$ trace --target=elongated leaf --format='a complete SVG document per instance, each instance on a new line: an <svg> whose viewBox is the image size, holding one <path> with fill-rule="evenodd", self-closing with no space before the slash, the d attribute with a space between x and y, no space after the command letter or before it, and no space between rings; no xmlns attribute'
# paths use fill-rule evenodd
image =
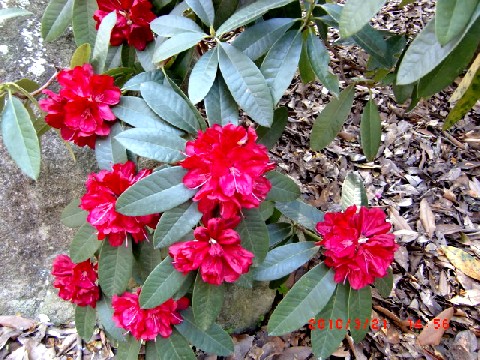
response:
<svg viewBox="0 0 480 360"><path fill-rule="evenodd" d="M280 222L281 223L276 223L268 224L267 227L269 235L269 243L270 249L274 247L285 240L291 235L292 231L292 225L288 223L284 223Z"/></svg>
<svg viewBox="0 0 480 360"><path fill-rule="evenodd" d="M312 150L319 151L328 146L330 142L334 139L342 127L347 118L353 104L354 96L354 86L350 86L343 90L338 98L339 99L332 99L325 107L316 119L312 129L310 143Z"/></svg>
<svg viewBox="0 0 480 360"><path fill-rule="evenodd" d="M290 202L285 203L277 202L276 205L277 209L284 215L304 227L312 231L316 231L315 228L317 223L323 221L324 214L316 208L303 202L299 200L295 200Z"/></svg>
<svg viewBox="0 0 480 360"><path fill-rule="evenodd" d="M271 126L273 119L273 103L270 91L263 76L260 71L252 61L243 53L227 43L222 43L219 52L219 61L220 69L225 80L226 84L235 100L254 121L263 126Z"/></svg>
<svg viewBox="0 0 480 360"><path fill-rule="evenodd" d="M93 18L94 12L98 9L97 0L74 0L73 11L73 16L72 23L75 40L76 45L79 46L85 43L89 43L93 49L95 44L96 34L96 22Z"/></svg>
<svg viewBox="0 0 480 360"><path fill-rule="evenodd" d="M91 48L90 44L86 43L77 48L72 56L70 63L70 67L73 68L77 66L81 66L86 63L90 63L91 52Z"/></svg>
<svg viewBox="0 0 480 360"><path fill-rule="evenodd" d="M200 330L205 331L210 328L217 318L223 306L225 288L222 284L218 286L206 283L202 280L200 273L198 273L195 281L192 298L192 309L196 325Z"/></svg>
<svg viewBox="0 0 480 360"><path fill-rule="evenodd" d="M135 261L133 271L135 275L140 278L139 284L143 284L146 279L155 268L163 259L162 255L160 250L154 249L153 244L149 241L143 241L137 246L138 251L134 247L134 253ZM133 278L137 281L136 277Z"/></svg>
<svg viewBox="0 0 480 360"><path fill-rule="evenodd" d="M160 70L156 70L152 71L149 71L141 73L129 79L124 85L122 90L131 90L140 91L140 87L142 83L151 81L156 83L162 84L165 78L164 73Z"/></svg>
<svg viewBox="0 0 480 360"><path fill-rule="evenodd" d="M278 247L268 252L265 259L254 272L254 279L258 281L269 281L279 279L289 274L297 269L308 261L317 253L319 248L312 242L303 242L299 243L293 243Z"/></svg>
<svg viewBox="0 0 480 360"><path fill-rule="evenodd" d="M259 209L260 213L263 220L266 221L273 215L274 209L274 203L271 201L264 201L260 204Z"/></svg>
<svg viewBox="0 0 480 360"><path fill-rule="evenodd" d="M362 149L368 161L373 161L377 155L378 151L381 141L381 119L377 108L373 99L370 99L364 108L360 124L361 138Z"/></svg>
<svg viewBox="0 0 480 360"><path fill-rule="evenodd" d="M354 34L361 30L382 7L387 0L370 0L366 2L359 0L348 0L346 3L341 15L340 22L340 35L345 38Z"/></svg>
<svg viewBox="0 0 480 360"><path fill-rule="evenodd" d="M227 87L221 74L218 74L204 101L207 117L211 125L216 124L225 125L229 123L238 124L238 107L230 92Z"/></svg>
<svg viewBox="0 0 480 360"><path fill-rule="evenodd" d="M153 32L160 36L165 37L169 37L184 33L203 33L202 29L192 20L188 18L182 16L172 15L164 15L157 18L150 23L150 27Z"/></svg>
<svg viewBox="0 0 480 360"><path fill-rule="evenodd" d="M265 145L270 150L277 142L280 138L284 130L288 120L288 109L285 107L278 107L274 112L273 120L273 124L270 128L261 126L258 126L256 130L258 137L258 143Z"/></svg>
<svg viewBox="0 0 480 360"><path fill-rule="evenodd" d="M140 306L145 309L153 308L163 303L175 295L175 294L187 278L187 277L180 272L174 269L172 265L172 260L170 257L166 257L153 271L146 280L143 286L139 299Z"/></svg>
<svg viewBox="0 0 480 360"><path fill-rule="evenodd" d="M273 99L273 103L277 104L290 84L296 72L302 48L302 34L294 29L286 33L282 38L277 41L267 54L261 66L261 71L271 91Z"/></svg>
<svg viewBox="0 0 480 360"><path fill-rule="evenodd" d="M318 329L316 326L311 332L312 349L315 355L320 358L327 358L339 347L340 343L345 336L347 331L346 327L351 320L348 315L348 303L349 287L338 283L334 293L327 304L321 312L314 318L317 320L323 319L327 324L330 320L335 322L335 326L323 329ZM341 326L337 327L337 322L341 322Z"/></svg>
<svg viewBox="0 0 480 360"><path fill-rule="evenodd" d="M107 240L104 239L99 259L99 283L104 293L109 296L112 296L116 294L122 294L126 289L132 274L133 258L131 245L127 247L125 244L118 246L111 246Z"/></svg>
<svg viewBox="0 0 480 360"><path fill-rule="evenodd" d="M300 190L297 184L289 177L278 172L274 171L271 171L266 174L267 179L271 182L272 187L267 196L266 200L284 202L292 201L296 199L300 196Z"/></svg>
<svg viewBox="0 0 480 360"><path fill-rule="evenodd" d="M31 12L21 8L3 8L5 9L0 9L0 22L2 22L8 19L9 19L22 16L28 16L33 15Z"/></svg>
<svg viewBox="0 0 480 360"><path fill-rule="evenodd" d="M336 285L333 278L333 271L321 263L305 274L290 290L271 315L267 328L270 336L277 336L285 334L295 330L306 324L309 320L320 312L328 302L334 291Z"/></svg>
<svg viewBox="0 0 480 360"><path fill-rule="evenodd" d="M117 200L116 208L120 213L131 216L147 215L149 214L160 213L173 208L183 203L189 199L195 194L196 190L186 188L182 182L183 176L187 173L182 167L172 167L157 171L136 183L125 191Z"/></svg>
<svg viewBox="0 0 480 360"><path fill-rule="evenodd" d="M214 28L217 29L222 24L234 13L237 8L239 0L213 0L214 7L215 11L215 15Z"/></svg>
<svg viewBox="0 0 480 360"><path fill-rule="evenodd" d="M113 320L113 310L111 304L111 299L104 296L101 300L97 301L96 306L100 323L105 330L111 337L120 342L125 341L124 332L125 334L125 329L117 327Z"/></svg>
<svg viewBox="0 0 480 360"><path fill-rule="evenodd" d="M346 177L344 182L342 186L342 198L341 200L342 204L342 208L345 209L353 205L357 205L357 207L364 206L368 206L368 200L366 194L365 188L363 184L363 181L359 174L354 172L350 172Z"/></svg>
<svg viewBox="0 0 480 360"><path fill-rule="evenodd" d="M42 36L45 41L52 41L62 35L66 29L70 24L72 20L73 10L73 6L74 0L51 0L48 4L42 17L41 24L41 30Z"/></svg>
<svg viewBox="0 0 480 360"><path fill-rule="evenodd" d="M94 329L96 325L96 310L89 306L75 306L75 326L77 330L78 334L82 338L86 341L90 340L93 334Z"/></svg>
<svg viewBox="0 0 480 360"><path fill-rule="evenodd" d="M12 158L24 173L33 179L37 179L40 171L40 158L41 158L39 141L36 132L29 115L22 102L17 98L9 94L2 115L2 132L4 144Z"/></svg>
<svg viewBox="0 0 480 360"><path fill-rule="evenodd" d="M113 165L119 163L124 163L128 160L125 148L121 142L117 141L116 136L119 134L123 133L122 126L117 121L111 128L109 135L105 137L101 137L97 138L96 142L95 151L96 159L100 169L111 170Z"/></svg>
<svg viewBox="0 0 480 360"><path fill-rule="evenodd" d="M306 40L305 35L304 36L304 41L303 41L301 54L299 62L299 71L301 79L304 84L306 84L315 80L315 76L316 76L312 68L309 57L308 58L307 48L307 44ZM303 33L308 35L308 32Z"/></svg>
<svg viewBox="0 0 480 360"><path fill-rule="evenodd" d="M200 128L199 123L194 113L183 98L179 95L170 87L152 82L147 82L142 84L140 88L142 96L151 109L166 121L174 126L175 126L190 133L196 133Z"/></svg>
<svg viewBox="0 0 480 360"><path fill-rule="evenodd" d="M97 230L88 223L81 226L75 235L71 244L69 252L71 260L75 263L79 263L87 260L92 257L102 244L102 241L99 241L97 237Z"/></svg>
<svg viewBox="0 0 480 360"><path fill-rule="evenodd" d="M105 64L107 57L111 34L112 30L115 25L117 20L117 16L115 10L103 18L97 33L95 44L92 55L92 65L96 72L97 73L103 73L105 68Z"/></svg>
<svg viewBox="0 0 480 360"><path fill-rule="evenodd" d="M193 68L189 80L189 84L188 91L189 97L193 104L200 102L207 95L213 84L217 73L218 63L218 59L217 48L215 47L204 54L197 62Z"/></svg>
<svg viewBox="0 0 480 360"><path fill-rule="evenodd" d="M288 4L294 0L259 0L244 7L237 11L217 29L217 36L221 36L237 28L247 24L251 22L264 14L268 11Z"/></svg>
<svg viewBox="0 0 480 360"><path fill-rule="evenodd" d="M467 72L454 92L451 96L449 100L450 104L456 102L462 98L468 89L471 84L473 79L474 79L475 75L480 68L480 54L477 54L475 59L469 68Z"/></svg>
<svg viewBox="0 0 480 360"><path fill-rule="evenodd" d="M208 353L213 353L220 356L227 356L233 353L234 349L233 342L230 336L218 325L214 324L207 330L202 330L195 322L192 310L188 309L182 312L183 320L181 324L175 325L175 328L191 343L196 347Z"/></svg>
<svg viewBox="0 0 480 360"><path fill-rule="evenodd" d="M204 24L208 26L213 26L215 18L215 13L214 6L212 0L186 0L186 2L190 8L194 11Z"/></svg>
<svg viewBox="0 0 480 360"><path fill-rule="evenodd" d="M380 295L386 298L389 297L391 292L393 288L393 274L392 269L390 266L388 269L387 275L381 278L376 278L374 285Z"/></svg>
<svg viewBox="0 0 480 360"><path fill-rule="evenodd" d="M244 217L242 221L235 230L240 234L242 246L246 249L253 253L255 257L253 260L253 267L263 262L268 251L269 245L268 231L264 221L262 219L258 209L244 209L242 210Z"/></svg>
<svg viewBox="0 0 480 360"><path fill-rule="evenodd" d="M350 289L348 299L348 318L352 320L350 330L352 337L356 343L360 342L365 336L368 333L372 310L372 300L371 287L367 286L359 290Z"/></svg>
<svg viewBox="0 0 480 360"><path fill-rule="evenodd" d="M189 33L184 33L178 34L168 39L155 49L153 56L153 61L156 63L160 62L180 53L194 46L207 35L202 33L187 32Z"/></svg>
<svg viewBox="0 0 480 360"><path fill-rule="evenodd" d="M194 226L200 221L202 215L198 210L198 206L196 202L188 201L163 213L158 224L154 234L153 240L155 248L161 248L166 247L180 240L184 236L189 233Z"/></svg>
<svg viewBox="0 0 480 360"><path fill-rule="evenodd" d="M147 360L196 360L196 357L191 348L187 340L174 329L171 336L167 338L164 338L160 335L158 335L155 341L148 341L146 350L147 354Z"/></svg>
<svg viewBox="0 0 480 360"><path fill-rule="evenodd" d="M61 217L61 222L66 226L72 228L77 228L85 224L88 213L79 207L80 203L80 199L74 199L68 204L62 212Z"/></svg>
<svg viewBox="0 0 480 360"><path fill-rule="evenodd" d="M285 18L273 18L268 20L259 22L248 28L236 37L232 44L235 47L240 50L251 59L255 61L268 52L269 49L274 45L276 41L282 37L285 33L293 24L293 19Z"/></svg>
<svg viewBox="0 0 480 360"><path fill-rule="evenodd" d="M156 43L154 42L150 42L143 51L137 50L136 51L137 58L143 69L148 72L157 70L156 69L156 64L154 64L153 60L153 56L155 48Z"/></svg>
<svg viewBox="0 0 480 360"><path fill-rule="evenodd" d="M116 359L121 360L137 360L141 345L141 341L137 340L132 336L128 335L125 342L120 342L117 350Z"/></svg>
<svg viewBox="0 0 480 360"><path fill-rule="evenodd" d="M473 13L479 2L478 0L437 0L435 11L435 33L439 43L443 46L462 33L465 29Z"/></svg>
<svg viewBox="0 0 480 360"><path fill-rule="evenodd" d="M161 130L147 129L130 129L120 133L114 138L117 141L127 149L140 156L166 163L175 163L185 158L183 152L187 141L175 135Z"/></svg>

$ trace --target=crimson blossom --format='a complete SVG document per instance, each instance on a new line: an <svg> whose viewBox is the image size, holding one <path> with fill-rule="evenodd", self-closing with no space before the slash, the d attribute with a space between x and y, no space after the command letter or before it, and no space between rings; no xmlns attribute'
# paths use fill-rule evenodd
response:
<svg viewBox="0 0 480 360"><path fill-rule="evenodd" d="M156 307L151 309L141 309L138 300L141 291L139 288L136 293L132 293L126 292L120 296L114 295L112 299L113 315L113 319L116 325L129 331L138 340L154 340L158 334L167 339L172 333L172 325L180 324L183 320L178 311L186 309L189 304L188 298L183 297L176 301L171 299Z"/></svg>
<svg viewBox="0 0 480 360"><path fill-rule="evenodd" d="M275 164L269 160L267 147L256 143L257 135L254 129L250 127L246 129L241 126L230 124L223 126L216 124L204 131L200 131L196 140L187 142L186 149L187 158L179 164L189 170L183 179L185 186L192 189L200 188L192 200L198 201L198 208L205 216L204 220L213 217L216 211L220 209L220 216L224 218L236 217L242 208L257 208L266 197L271 188L271 182L263 175L274 168Z"/></svg>
<svg viewBox="0 0 480 360"><path fill-rule="evenodd" d="M150 28L150 22L156 18L155 14L151 11L152 5L149 0L97 0L99 8L94 14L93 18L96 22L97 31L103 18L115 10L117 17L117 21L112 30L110 42L112 46L119 46L126 40L129 45L134 47L138 50L144 50L147 43L154 39L153 34Z"/></svg>
<svg viewBox="0 0 480 360"><path fill-rule="evenodd" d="M58 73L57 79L62 89L57 94L49 90L42 90L49 97L39 101L40 108L47 113L45 122L54 128L59 129L63 139L73 142L79 146L88 146L93 149L97 136L105 136L109 134L111 125L116 118L109 106L119 104L121 92L119 88L115 86L113 77L106 75L95 75L91 64L86 64L70 69L64 69Z"/></svg>
<svg viewBox="0 0 480 360"><path fill-rule="evenodd" d="M136 174L135 165L132 161L127 161L126 163L113 165L112 171L102 170L98 173L93 173L89 175L86 183L87 192L81 199L80 207L88 212L87 221L98 230L98 239L103 240L107 235L109 241L112 246L119 246L123 244L128 234L131 234L136 243L147 238L147 233L144 226L155 228L159 218L159 214L154 214L142 216L126 216L117 212L115 209L117 199L125 190L138 181L152 173L152 169L143 169Z"/></svg>
<svg viewBox="0 0 480 360"><path fill-rule="evenodd" d="M240 217L236 217L231 219L224 219L214 218L209 220L206 227L197 227L194 231L195 240L174 244L169 247L169 254L173 259L173 265L175 269L181 272L185 275L190 271L200 269L200 273L204 282L216 285L220 285L223 281L228 282L235 282L242 274L247 273L252 262L253 254L245 249L240 244L240 236L233 228L237 226L240 221Z"/></svg>
<svg viewBox="0 0 480 360"><path fill-rule="evenodd" d="M343 212L325 214L324 221L317 224L316 228L323 238L317 245L323 245L327 251L323 252L326 257L325 264L335 270L334 278L337 283L344 282L347 278L351 287L357 290L373 283L376 278L387 276L387 269L394 259L394 254L398 247L395 241L395 236L390 232L391 224L386 221L385 213L379 208L367 208L362 206L359 212L354 204Z"/></svg>
<svg viewBox="0 0 480 360"><path fill-rule="evenodd" d="M96 303L100 296L99 288L96 283L98 278L97 270L99 264L92 264L90 259L77 264L73 263L69 256L65 255L58 255L53 262L52 274L55 278L54 283L54 287L59 289L58 297L71 302L79 306L87 306L96 307Z"/></svg>

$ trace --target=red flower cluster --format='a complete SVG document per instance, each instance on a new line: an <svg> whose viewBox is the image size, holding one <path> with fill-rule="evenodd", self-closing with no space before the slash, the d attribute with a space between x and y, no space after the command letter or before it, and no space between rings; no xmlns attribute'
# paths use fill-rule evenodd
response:
<svg viewBox="0 0 480 360"><path fill-rule="evenodd" d="M94 173L90 174L86 182L87 192L81 199L80 207L89 212L87 221L99 231L98 238L102 241L107 235L109 241L112 246L119 246L123 244L126 238L127 233L132 235L133 239L137 242L143 240L147 237L145 226L155 228L159 218L159 214L154 214L143 216L126 216L117 212L115 209L117 199L125 190L138 181L152 173L151 169L143 169L135 175L135 163L128 161L124 164L114 164L112 171L102 170L98 173Z"/></svg>
<svg viewBox="0 0 480 360"><path fill-rule="evenodd" d="M99 288L96 284L98 277L97 271L98 265L93 265L89 259L85 261L77 264L73 263L69 256L65 255L60 255L55 258L53 265L52 274L55 278L54 283L54 287L59 289L59 297L63 299L71 302L80 306L87 306L96 307L96 303L100 296Z"/></svg>
<svg viewBox="0 0 480 360"><path fill-rule="evenodd" d="M114 295L112 301L112 306L114 311L113 318L116 325L129 331L138 340L154 340L158 334L167 339L171 335L172 331L171 325L180 324L183 320L178 311L186 309L189 304L189 300L184 297L176 301L171 299L152 309L141 309L138 301L140 289L135 293L130 293L126 292L120 296Z"/></svg>
<svg viewBox="0 0 480 360"><path fill-rule="evenodd" d="M103 18L113 11L116 11L117 17L117 21L112 31L111 38L111 46L119 46L126 40L130 46L134 47L138 50L144 50L147 43L153 40L153 34L150 28L150 22L156 18L155 14L151 11L152 5L149 0L97 0L99 8L95 13L93 17L97 23L96 28L98 29Z"/></svg>
<svg viewBox="0 0 480 360"><path fill-rule="evenodd" d="M193 199L199 202L199 210L208 218L212 218L218 206L222 218L231 218L237 216L242 207L247 208L254 208L259 206L260 202L264 200L271 188L269 180L262 175L276 167L274 163L269 162L268 151L266 147L260 144L256 144L257 136L253 127L246 130L242 127L231 124L222 127L217 124L203 132L200 131L196 140L187 142L186 150L187 158L181 162L181 166L189 170L183 179L184 184L189 188L200 188Z"/></svg>
<svg viewBox="0 0 480 360"><path fill-rule="evenodd" d="M57 79L61 87L59 95L47 89L42 92L50 97L40 100L39 104L42 110L47 111L46 122L52 127L60 130L61 136L66 140L72 141L79 146L87 146L94 148L97 135L104 136L109 135L111 123L116 119L109 106L119 103L121 91L115 86L113 77L106 75L95 75L92 67L89 63L72 69L66 69L59 72Z"/></svg>
<svg viewBox="0 0 480 360"><path fill-rule="evenodd" d="M204 282L219 285L223 282L235 282L242 274L247 273L252 262L253 254L240 246L240 235L233 228L237 226L240 221L239 216L228 220L215 218L208 221L207 227L197 227L194 232L195 240L175 244L170 246L169 251L169 255L174 259L173 266L179 271L185 274L193 270L200 269L200 273Z"/></svg>
<svg viewBox="0 0 480 360"><path fill-rule="evenodd" d="M316 228L323 238L317 245L323 245L325 249L325 264L335 270L335 281L339 283L344 281L348 278L351 287L357 290L373 283L375 279L386 275L388 266L393 262L394 253L398 248L393 234L389 233L391 226L386 220L386 216L381 209L361 207L358 213L355 205L348 208L342 213L329 213L325 215L324 221L317 224Z"/></svg>

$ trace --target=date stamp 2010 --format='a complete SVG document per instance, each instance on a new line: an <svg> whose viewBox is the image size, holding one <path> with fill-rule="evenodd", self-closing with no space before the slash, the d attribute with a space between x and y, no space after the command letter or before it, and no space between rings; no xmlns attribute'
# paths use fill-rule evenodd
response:
<svg viewBox="0 0 480 360"><path fill-rule="evenodd" d="M386 329L390 327L390 325L386 319L374 318L370 318L362 319L358 318L350 319L352 318L344 319L340 318L334 319L325 319L321 318L317 319L313 318L309 320L309 329L314 330L353 329L358 330L371 328L373 331L377 331L381 329ZM450 324L448 319L435 318L433 321L433 328L437 330L441 329L445 330L449 328ZM426 325L420 321L422 320L407 319L409 330L419 329L423 329Z"/></svg>

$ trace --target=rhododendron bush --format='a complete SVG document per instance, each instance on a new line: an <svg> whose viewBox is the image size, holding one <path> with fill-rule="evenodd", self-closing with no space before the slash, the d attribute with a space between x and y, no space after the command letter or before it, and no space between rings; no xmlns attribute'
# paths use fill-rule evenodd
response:
<svg viewBox="0 0 480 360"><path fill-rule="evenodd" d="M373 5L365 8L360 1L348 0L345 6L325 1L263 0L251 1L185 0L51 0L42 20L42 33L47 42L56 39L71 23L77 47L69 67L60 71L44 87L27 80L1 85L3 142L23 172L35 179L40 174L40 136L53 127L68 146L90 147L95 153L99 170L89 175L81 199L73 199L64 211L61 220L66 226L77 229L68 253L57 256L51 272L60 297L76 305L75 321L80 335L89 340L97 323L119 345L118 353L135 354L144 343L148 359L195 359L192 347L225 357L233 352L232 338L216 321L224 303L225 284L254 289L258 282L269 282L272 289L281 286L292 272L302 267L308 270L277 304L268 319L269 335L282 335L303 327L311 318L370 319L373 287L383 296L388 296L394 283L390 266L398 246L383 210L370 207L359 175L351 172L343 182L341 211L324 214L301 200L300 186L277 168L268 151L278 141L287 123L289 109L278 104L298 70L303 83L319 80L332 97L313 125L310 142L312 150L324 149L342 128L354 101L356 81L393 85L396 97L402 102L411 97L412 105L449 85L473 56L478 42L480 6L472 7L455 31L445 31L446 17L460 14L438 0L437 24L432 20L408 47L403 35L380 31L367 24L386 1L371 1ZM370 54L368 79L349 79L344 86L329 68L327 29L337 27L343 40L357 44ZM380 145L381 121L373 98L368 99L361 121L361 142L366 159L374 161ZM367 329L350 329L310 332L315 356L326 358L348 334L356 342L363 340ZM446 128L462 117L472 100L473 79L446 120ZM143 159L150 159L151 168L142 168ZM461 50L462 66L454 62ZM443 77L434 77L441 67Z"/></svg>

